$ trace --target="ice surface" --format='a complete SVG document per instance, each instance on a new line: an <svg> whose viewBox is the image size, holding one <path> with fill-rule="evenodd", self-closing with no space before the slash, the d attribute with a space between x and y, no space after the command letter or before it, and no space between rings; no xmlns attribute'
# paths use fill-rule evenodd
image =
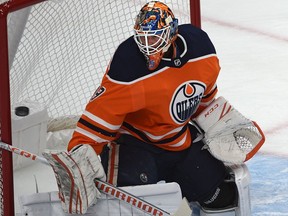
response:
<svg viewBox="0 0 288 216"><path fill-rule="evenodd" d="M287 107L288 103L288 76L287 72L288 64L287 58L288 54L288 2L284 0L271 1L267 0L232 0L202 0L202 28L208 32L216 47L222 68L218 83L219 93L225 97L239 110L248 117L258 122L266 136L266 142L258 155L247 162L251 175L251 195L253 216L279 216L288 215L288 145L287 141L288 117Z"/></svg>

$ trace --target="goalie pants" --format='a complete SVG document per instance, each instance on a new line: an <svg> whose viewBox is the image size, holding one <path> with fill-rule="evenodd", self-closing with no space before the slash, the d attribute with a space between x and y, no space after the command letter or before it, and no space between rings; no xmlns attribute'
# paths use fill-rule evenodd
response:
<svg viewBox="0 0 288 216"><path fill-rule="evenodd" d="M226 175L226 169L223 163L212 156L206 149L202 149L204 143L201 141L194 143L186 150L177 152L167 151L141 141L136 138L129 135L122 135L117 142L105 147L101 155L102 164L107 175L108 182L118 186L127 186L149 184L153 184L163 180L167 182L177 182L180 186L182 191L182 195L187 198L189 202L194 201L202 202L209 199L216 189L223 181ZM192 133L196 137L197 131L191 124L190 126L191 135Z"/></svg>

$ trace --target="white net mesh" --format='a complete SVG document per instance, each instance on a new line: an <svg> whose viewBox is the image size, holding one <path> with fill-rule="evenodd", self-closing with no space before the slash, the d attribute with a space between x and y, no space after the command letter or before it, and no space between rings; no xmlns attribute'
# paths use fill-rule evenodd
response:
<svg viewBox="0 0 288 216"><path fill-rule="evenodd" d="M12 104L26 99L27 98L43 103L48 107L49 116L53 118L66 115L76 115L81 113L88 100L99 83L108 63L119 43L132 34L134 19L143 2L139 1L87 1L89 0L75 1L68 0L60 3L47 2L33 6L30 13L13 62L11 62L11 100ZM181 22L189 22L188 9L188 1L180 3L175 1L169 6L175 9L175 14L179 14L178 16ZM25 20L27 15L22 11L13 12L9 17L9 26L14 26L18 19ZM17 44L17 38L12 38L15 40L10 43L10 60L14 56L12 52L13 48L12 44Z"/></svg>

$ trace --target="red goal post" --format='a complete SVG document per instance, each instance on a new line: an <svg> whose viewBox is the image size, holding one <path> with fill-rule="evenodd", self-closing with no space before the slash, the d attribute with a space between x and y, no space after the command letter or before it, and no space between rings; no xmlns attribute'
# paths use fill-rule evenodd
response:
<svg viewBox="0 0 288 216"><path fill-rule="evenodd" d="M43 103L47 108L51 125L55 119L60 119L64 116L76 116L80 114L86 102L96 88L114 51L119 43L132 34L132 30L134 19L140 8L146 1L138 0L101 1L97 0L56 0L52 1L34 0L0 0L0 122L0 140L6 143L12 144L11 113L15 104L28 98ZM0 149L0 215L14 215L13 167L11 153ZM173 11L181 24L190 22L196 26L201 27L200 10L200 0L169 0L164 1ZM56 130L57 126L51 126L50 130ZM59 128L70 123L63 123Z"/></svg>

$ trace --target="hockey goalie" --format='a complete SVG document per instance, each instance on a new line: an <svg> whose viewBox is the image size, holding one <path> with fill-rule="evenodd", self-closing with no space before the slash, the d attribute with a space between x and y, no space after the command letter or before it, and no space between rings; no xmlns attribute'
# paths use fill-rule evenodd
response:
<svg viewBox="0 0 288 216"><path fill-rule="evenodd" d="M104 180L117 187L153 185L162 180L168 183L175 182L180 186L182 195L191 203L200 207L201 215L250 216L249 175L245 162L254 156L264 142L265 138L259 126L236 110L224 97L216 97L218 91L216 82L220 69L219 63L214 46L206 33L202 30L188 24L178 26L178 20L168 6L158 1L150 1L143 6L135 19L134 34L118 46L110 62L100 85L92 96L79 120L65 152L44 152L45 156L53 168L58 184L62 206L65 212L72 214L85 214L88 208L95 205L102 194L93 186L95 178Z"/></svg>
<svg viewBox="0 0 288 216"><path fill-rule="evenodd" d="M224 208L213 208L209 204L215 202L223 189L220 185L210 199L202 203L192 201L191 206L196 206L200 208L200 215L205 216L213 215L226 216L247 216L251 214L250 206L249 187L249 183L250 179L249 172L244 162L252 158L264 142L264 136L258 125L245 117L239 112L227 101L222 96L215 100L195 118L191 124L198 128L198 135L197 139L205 144L201 147L201 151L207 151L218 160L224 162L227 172L225 176L224 183L230 190L235 190L235 196L232 203ZM55 173L58 184L61 203L64 211L71 214L85 214L88 208L94 206L101 195L99 191L95 186L94 179L106 180L106 174L98 156L90 145L78 145L69 152L64 151L56 152L51 151L42 153L50 163ZM158 179L151 183L149 172L144 173L144 168L143 173L139 173L139 181L142 181L142 185L148 182L150 184L157 183ZM145 167L149 167L152 161L148 156ZM141 185L140 183L131 184L128 185ZM133 172L130 174L133 179ZM130 151L126 148L125 151Z"/></svg>

